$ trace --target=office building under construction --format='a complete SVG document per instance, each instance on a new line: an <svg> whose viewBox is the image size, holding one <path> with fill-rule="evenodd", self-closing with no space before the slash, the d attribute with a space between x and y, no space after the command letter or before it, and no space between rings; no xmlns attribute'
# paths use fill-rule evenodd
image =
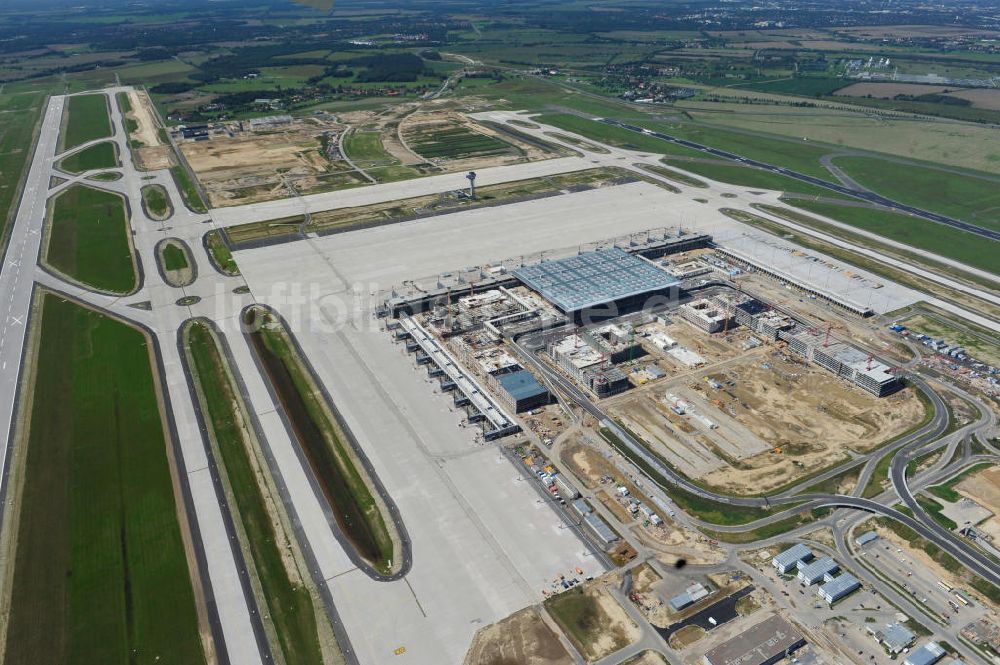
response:
<svg viewBox="0 0 1000 665"><path fill-rule="evenodd" d="M779 339L786 341L790 350L818 364L867 391L879 397L894 393L902 387L902 381L895 373L894 369L875 359L872 355L839 341L830 339L829 333L813 328L796 327L779 333Z"/></svg>

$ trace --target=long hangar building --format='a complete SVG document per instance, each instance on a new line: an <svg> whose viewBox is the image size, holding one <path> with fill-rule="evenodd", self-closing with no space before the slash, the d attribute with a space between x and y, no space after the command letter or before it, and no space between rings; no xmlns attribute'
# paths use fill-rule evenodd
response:
<svg viewBox="0 0 1000 665"><path fill-rule="evenodd" d="M520 282L540 294L564 314L579 322L610 318L644 305L649 299L659 296L665 301L676 301L680 284L679 280L646 259L616 247L585 252L561 259L516 268L512 273Z"/></svg>

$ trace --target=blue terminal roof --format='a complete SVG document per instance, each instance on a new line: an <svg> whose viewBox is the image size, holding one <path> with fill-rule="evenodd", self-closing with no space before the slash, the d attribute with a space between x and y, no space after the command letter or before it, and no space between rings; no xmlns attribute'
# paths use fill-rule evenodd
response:
<svg viewBox="0 0 1000 665"><path fill-rule="evenodd" d="M574 312L632 296L665 289L678 284L679 280L654 265L619 248L612 248L586 252L562 259L544 262L519 268L512 271L519 280L554 304L563 312Z"/></svg>
<svg viewBox="0 0 1000 665"><path fill-rule="evenodd" d="M547 393L547 389L537 381L533 375L525 369L519 371L499 376L499 380L503 388L516 400L524 399Z"/></svg>

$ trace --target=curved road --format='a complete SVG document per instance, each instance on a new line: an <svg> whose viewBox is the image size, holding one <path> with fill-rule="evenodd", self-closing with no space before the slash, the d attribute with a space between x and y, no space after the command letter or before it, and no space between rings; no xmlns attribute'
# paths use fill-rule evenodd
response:
<svg viewBox="0 0 1000 665"><path fill-rule="evenodd" d="M782 516L819 507L848 507L882 515L904 524L951 555L978 575L1000 588L1000 570L987 556L968 548L924 513L906 486L905 469L910 453L939 438L948 426L948 411L941 397L920 379L912 378L912 382L928 396L934 408L934 416L929 424L903 438L900 450L893 458L892 475L893 483L904 502L914 513L915 518L870 499L836 494L810 494L791 496L785 493L769 497L734 497L717 494L696 485L651 454L626 431L605 414L586 394L568 379L538 359L531 344L532 336L527 336L527 343L523 339L511 340L524 360L556 387L618 437L631 453L636 456L668 482L698 496L729 505L760 508L770 508L775 505L804 502L787 511L782 511ZM884 449L871 453L868 457L885 454Z"/></svg>

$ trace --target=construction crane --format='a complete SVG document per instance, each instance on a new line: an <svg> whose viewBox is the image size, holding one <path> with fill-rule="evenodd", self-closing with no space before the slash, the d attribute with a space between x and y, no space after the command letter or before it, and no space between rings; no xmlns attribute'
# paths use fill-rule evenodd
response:
<svg viewBox="0 0 1000 665"><path fill-rule="evenodd" d="M835 328L839 330L843 327L830 322L827 325L823 346L824 348L829 346L831 339L831 331Z"/></svg>

